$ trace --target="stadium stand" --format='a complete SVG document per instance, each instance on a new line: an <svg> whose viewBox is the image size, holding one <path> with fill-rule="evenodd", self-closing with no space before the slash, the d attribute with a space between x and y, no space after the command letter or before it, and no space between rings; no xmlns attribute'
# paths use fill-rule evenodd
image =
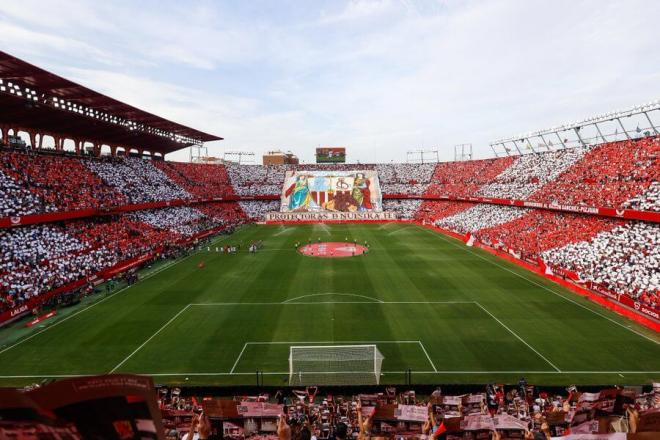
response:
<svg viewBox="0 0 660 440"><path fill-rule="evenodd" d="M207 216L222 222L225 228L232 228L247 222L247 218L245 212L238 203L230 203L224 202L222 203L217 202L213 203L195 204L195 209L199 210Z"/></svg>
<svg viewBox="0 0 660 440"><path fill-rule="evenodd" d="M192 195L205 198L223 197L234 194L226 169L224 165L206 164L197 164L177 162L156 161L152 163L167 175L169 179Z"/></svg>
<svg viewBox="0 0 660 440"><path fill-rule="evenodd" d="M526 214L512 221L479 230L478 234L479 240L493 247L507 249L513 249L532 259L537 258L543 251L564 246L568 244L589 240L601 232L610 230L624 222L620 220L608 219L595 216L539 210L528 210Z"/></svg>
<svg viewBox="0 0 660 440"><path fill-rule="evenodd" d="M123 261L190 240L194 236L210 230L227 230L243 222L245 218L239 208L232 209L224 204L210 204L205 207L209 215L189 207L174 207L134 212L118 216L69 221L62 224L45 224L0 230L0 311L18 306L29 299L110 268Z"/></svg>
<svg viewBox="0 0 660 440"><path fill-rule="evenodd" d="M478 195L501 198L516 199L525 199L537 190L553 180L583 156L586 151L586 148L574 148L539 154L527 154L519 157L509 166L489 183L479 188Z"/></svg>
<svg viewBox="0 0 660 440"><path fill-rule="evenodd" d="M591 207L604 206L660 211L659 157L660 137L650 137L607 144L485 160L425 164L398 164L358 165L363 169L377 169L384 197L384 210L395 212L400 219L435 225L458 234L472 233L482 243L533 259L540 258L557 270L566 269L597 287L623 293L654 306L658 294L657 257L652 247L658 235L657 226L585 215L450 199L474 197L524 200ZM223 230L250 221L261 221L267 212L279 210L279 197L287 170L355 169L357 165L217 165L153 161L136 158L92 158L35 150L15 150L3 148L0 153L0 207L4 217L116 207L161 201L163 208L116 215L110 220L74 221L2 231L7 251L3 248L2 296L14 302L48 290L154 248L156 243L172 243L211 230ZM52 242L30 258L33 248L15 243L26 238L36 243L53 236ZM172 202L189 204L195 198L207 199L228 198L227 203L208 201L187 206L165 206ZM76 266L74 274L51 276L50 272ZM593 260L579 260L580 250L588 250ZM48 260L39 270L29 269L31 263ZM617 251L614 258L604 250L609 246ZM634 276L640 278L634 286L627 282ZM432 200L441 196L450 200Z"/></svg>
<svg viewBox="0 0 660 440"><path fill-rule="evenodd" d="M167 229L174 233L178 233L188 237L219 225L219 222L206 216L202 213L194 208L182 206L159 209L138 211L128 215L138 221L149 224L153 227L160 229Z"/></svg>
<svg viewBox="0 0 660 440"><path fill-rule="evenodd" d="M421 195L425 192L430 182L436 167L435 163L419 164L409 164L379 164L374 167L378 172L382 192L386 194Z"/></svg>
<svg viewBox="0 0 660 440"><path fill-rule="evenodd" d="M466 202L444 201L430 201L424 200L420 206L414 218L421 223L426 224L435 223L436 220L456 214L472 207L474 203Z"/></svg>
<svg viewBox="0 0 660 440"><path fill-rule="evenodd" d="M115 257L109 249L103 247L94 249L88 244L77 239L63 227L52 225L39 225L0 231L0 247L2 251L0 262L0 298L5 308L14 307L31 298L45 292L89 275L116 263Z"/></svg>
<svg viewBox="0 0 660 440"><path fill-rule="evenodd" d="M474 196L480 188L490 183L499 175L514 163L517 158L511 157L504 158L458 162L447 162L437 164L432 178L426 194L430 196L439 195L462 196Z"/></svg>
<svg viewBox="0 0 660 440"><path fill-rule="evenodd" d="M267 200L265 201L243 201L239 202L240 207L249 219L253 221L262 221L266 213L275 211L279 210L280 206L279 200Z"/></svg>
<svg viewBox="0 0 660 440"><path fill-rule="evenodd" d="M404 199L384 199L383 202L383 210L386 211L396 212L398 219L409 220L413 219L416 215L422 203L422 200Z"/></svg>
<svg viewBox="0 0 660 440"><path fill-rule="evenodd" d="M227 167L228 174L236 195L243 196L272 195L281 193L287 167L286 165L263 166L253 165L241 165L229 164Z"/></svg>
<svg viewBox="0 0 660 440"><path fill-rule="evenodd" d="M484 228L494 226L514 220L526 214L529 210L524 208L484 204L471 205L467 210L465 210L450 216L442 218L435 223L439 226L463 234L469 232L477 232Z"/></svg>
<svg viewBox="0 0 660 440"><path fill-rule="evenodd" d="M653 210L658 211L657 200L646 199L644 193L652 184L660 179L660 137L647 137L647 138L602 144L591 149L578 161L561 174L538 191L531 195L530 200L544 202L588 206L609 206L618 208L624 206L648 206ZM652 191L649 196L654 197Z"/></svg>
<svg viewBox="0 0 660 440"><path fill-rule="evenodd" d="M551 266L555 266L575 271L584 279L614 292L624 293L636 298L643 298L645 303L656 305L660 291L660 227L656 224L649 224L638 222L627 222L611 230L602 232L590 240L571 243L565 246L545 251L541 256Z"/></svg>
<svg viewBox="0 0 660 440"><path fill-rule="evenodd" d="M106 184L116 189L132 204L168 200L186 199L191 198L190 194L170 180L166 174L153 166L152 162L136 158L114 158L106 160L93 160L87 161L88 167L102 178Z"/></svg>
<svg viewBox="0 0 660 440"><path fill-rule="evenodd" d="M69 211L90 208L102 208L122 204L126 201L121 194L103 182L100 177L86 166L86 162L92 162L76 157L70 157L57 154L31 153L5 150L0 152L0 177L7 185L7 191L14 192L12 199L15 203L5 202L4 211L10 215L22 215L42 212Z"/></svg>
<svg viewBox="0 0 660 440"><path fill-rule="evenodd" d="M6 217L10 216L36 214L55 210L55 207L45 204L42 199L12 179L0 170L0 185L2 189L0 192L0 208L2 215Z"/></svg>

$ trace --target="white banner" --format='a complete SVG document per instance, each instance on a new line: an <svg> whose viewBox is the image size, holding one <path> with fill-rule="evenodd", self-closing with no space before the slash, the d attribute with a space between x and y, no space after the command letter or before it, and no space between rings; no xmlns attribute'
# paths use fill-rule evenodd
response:
<svg viewBox="0 0 660 440"><path fill-rule="evenodd" d="M281 212L382 212L382 196L377 172L372 170L336 171L301 171L287 171L281 195Z"/></svg>
<svg viewBox="0 0 660 440"><path fill-rule="evenodd" d="M321 222L328 221L332 222L339 221L397 221L397 216L395 212L271 212L266 214L266 222Z"/></svg>
<svg viewBox="0 0 660 440"><path fill-rule="evenodd" d="M400 404L395 411L395 415L398 420L407 421L426 422L429 416L428 413L429 409L425 406L408 405L404 405Z"/></svg>

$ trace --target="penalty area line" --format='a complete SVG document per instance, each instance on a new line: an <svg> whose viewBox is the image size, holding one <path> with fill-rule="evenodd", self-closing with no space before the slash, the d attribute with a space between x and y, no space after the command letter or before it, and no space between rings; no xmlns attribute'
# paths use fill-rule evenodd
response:
<svg viewBox="0 0 660 440"><path fill-rule="evenodd" d="M239 362L244 352L248 345L248 343L245 343L241 351L235 361L229 373L229 374L233 374L235 369Z"/></svg>
<svg viewBox="0 0 660 440"><path fill-rule="evenodd" d="M423 351L427 359L432 367L434 371L434 372L438 372L438 371L436 367L430 357L425 347L421 341L417 341L417 342Z"/></svg>
<svg viewBox="0 0 660 440"><path fill-rule="evenodd" d="M127 356L112 369L107 373L113 373L134 355L139 351L149 342L155 337L171 323L190 307L190 303L184 307L164 324L154 333L146 340L131 353Z"/></svg>
<svg viewBox="0 0 660 440"><path fill-rule="evenodd" d="M492 318L496 321L502 326L510 333L525 345L556 370L556 372L561 373L562 371L543 355L516 333L490 312L478 302L473 302Z"/></svg>

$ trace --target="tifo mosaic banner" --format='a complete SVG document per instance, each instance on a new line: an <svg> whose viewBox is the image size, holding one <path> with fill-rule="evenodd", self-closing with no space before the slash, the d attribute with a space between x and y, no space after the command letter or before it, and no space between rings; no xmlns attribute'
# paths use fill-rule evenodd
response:
<svg viewBox="0 0 660 440"><path fill-rule="evenodd" d="M382 196L377 172L370 170L340 171L287 171L281 197L281 212L382 212Z"/></svg>
<svg viewBox="0 0 660 440"><path fill-rule="evenodd" d="M266 214L266 222L322 222L327 221L331 222L354 221L394 221L398 219L395 212L338 212L326 211L324 212L271 212Z"/></svg>

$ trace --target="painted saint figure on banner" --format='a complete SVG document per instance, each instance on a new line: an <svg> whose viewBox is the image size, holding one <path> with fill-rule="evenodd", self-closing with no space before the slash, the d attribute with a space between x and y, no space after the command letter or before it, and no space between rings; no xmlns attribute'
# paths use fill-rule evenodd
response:
<svg viewBox="0 0 660 440"><path fill-rule="evenodd" d="M289 202L288 206L290 210L303 211L308 209L311 203L313 203L308 185L308 176L304 175L298 175L296 179L295 183L290 186L285 193L285 196L289 197Z"/></svg>
<svg viewBox="0 0 660 440"><path fill-rule="evenodd" d="M356 202L360 211L371 210L372 208L370 187L370 183L369 179L365 178L364 173L357 173L354 179L352 193L352 195Z"/></svg>

